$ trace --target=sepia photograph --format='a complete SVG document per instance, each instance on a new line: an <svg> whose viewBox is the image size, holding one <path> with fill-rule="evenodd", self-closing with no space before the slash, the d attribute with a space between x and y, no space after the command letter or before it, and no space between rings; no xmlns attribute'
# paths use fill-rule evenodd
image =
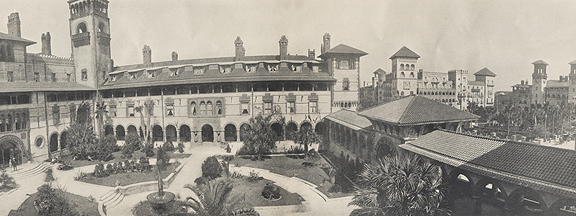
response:
<svg viewBox="0 0 576 216"><path fill-rule="evenodd" d="M286 215L339 216L449 216L576 215L576 61L574 1L500 0L404 0L374 0L356 1L334 0L49 0L0 0L0 216L282 216Z"/></svg>

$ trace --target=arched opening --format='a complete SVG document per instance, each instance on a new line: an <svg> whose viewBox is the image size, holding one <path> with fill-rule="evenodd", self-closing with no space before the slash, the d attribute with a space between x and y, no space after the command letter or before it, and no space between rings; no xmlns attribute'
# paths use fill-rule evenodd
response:
<svg viewBox="0 0 576 216"><path fill-rule="evenodd" d="M65 149L67 146L67 132L65 131L63 131L60 136L60 141L61 149Z"/></svg>
<svg viewBox="0 0 576 216"><path fill-rule="evenodd" d="M191 140L191 131L189 127L190 126L185 125L181 125L179 133L180 137L180 141L183 142L190 142Z"/></svg>
<svg viewBox="0 0 576 216"><path fill-rule="evenodd" d="M492 179L482 179L476 183L475 189L476 195L480 197L480 201L484 204L488 204L490 206L484 206L481 208L490 208L489 212L501 211L504 207L507 196L504 188L496 181Z"/></svg>
<svg viewBox="0 0 576 216"><path fill-rule="evenodd" d="M213 129L211 125L207 124L206 124L202 126L202 132L201 130L202 136L202 142L213 142L214 138Z"/></svg>
<svg viewBox="0 0 576 216"><path fill-rule="evenodd" d="M79 34L87 32L87 28L85 23L80 23L77 27L77 34Z"/></svg>
<svg viewBox="0 0 576 216"><path fill-rule="evenodd" d="M549 210L549 215L569 216L573 216L576 215L576 199L561 199L553 203Z"/></svg>
<svg viewBox="0 0 576 216"><path fill-rule="evenodd" d="M286 126L286 139L289 140L294 140L295 138L295 134L297 131L297 127L296 123L293 122L289 122Z"/></svg>
<svg viewBox="0 0 576 216"><path fill-rule="evenodd" d="M271 126L272 131L274 132L275 138L276 141L280 141L284 139L284 132L281 124L279 123L273 123Z"/></svg>
<svg viewBox="0 0 576 216"><path fill-rule="evenodd" d="M169 126L166 126L166 141L170 141L174 142L177 141L177 137L176 130L175 126L171 125L167 125Z"/></svg>
<svg viewBox="0 0 576 216"><path fill-rule="evenodd" d="M112 125L105 125L104 129L105 129L104 135L106 136L110 135L114 135L114 129Z"/></svg>
<svg viewBox="0 0 576 216"><path fill-rule="evenodd" d="M303 122L300 128L300 130L305 130L312 129L312 125L308 122L304 122L304 124Z"/></svg>
<svg viewBox="0 0 576 216"><path fill-rule="evenodd" d="M454 170L451 174L449 179L449 183L451 186L451 197L453 200L464 197L469 197L473 195L474 184L470 177L460 170Z"/></svg>
<svg viewBox="0 0 576 216"><path fill-rule="evenodd" d="M138 136L137 130L135 126L133 125L129 125L127 129L127 133L128 135L132 134Z"/></svg>
<svg viewBox="0 0 576 216"><path fill-rule="evenodd" d="M225 126L225 141L237 141L237 133L236 126L232 124L229 124Z"/></svg>
<svg viewBox="0 0 576 216"><path fill-rule="evenodd" d="M52 153L53 152L58 150L58 134L56 133L54 133L50 136L49 149Z"/></svg>
<svg viewBox="0 0 576 216"><path fill-rule="evenodd" d="M390 139L384 137L380 139L379 138L376 149L376 154L377 158L381 159L381 158L392 155L394 152L393 148L390 146L394 145Z"/></svg>
<svg viewBox="0 0 576 216"><path fill-rule="evenodd" d="M510 209L519 215L542 215L547 210L547 206L544 201L542 197L535 191L529 188L519 188L512 192L509 197L507 201Z"/></svg>
<svg viewBox="0 0 576 216"><path fill-rule="evenodd" d="M0 141L0 162L2 163L0 167L1 168L9 166L9 165L11 158L15 158L14 159L17 165L22 163L22 155L17 143L15 142L16 141L3 139L3 141ZM19 139L18 138L11 136L10 137L17 139Z"/></svg>
<svg viewBox="0 0 576 216"><path fill-rule="evenodd" d="M116 139L119 140L125 140L125 130L123 126L122 125L118 125L116 128Z"/></svg>
<svg viewBox="0 0 576 216"><path fill-rule="evenodd" d="M159 141L163 141L163 132L162 127L158 125L154 125L152 129L152 141L154 142Z"/></svg>
<svg viewBox="0 0 576 216"><path fill-rule="evenodd" d="M98 26L98 32L106 33L106 27L104 23L100 22Z"/></svg>
<svg viewBox="0 0 576 216"><path fill-rule="evenodd" d="M321 136L325 139L327 139L327 128L325 123L324 122L320 122L316 124L315 131L317 134Z"/></svg>
<svg viewBox="0 0 576 216"><path fill-rule="evenodd" d="M250 125L245 123L240 126L240 141L244 141L248 139L250 135L249 132L251 129Z"/></svg>

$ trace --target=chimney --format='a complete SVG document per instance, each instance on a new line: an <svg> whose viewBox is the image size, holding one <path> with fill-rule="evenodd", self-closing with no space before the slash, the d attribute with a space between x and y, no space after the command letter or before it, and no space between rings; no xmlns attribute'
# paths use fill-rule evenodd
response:
<svg viewBox="0 0 576 216"><path fill-rule="evenodd" d="M315 55L315 49L311 49L313 50L308 49L308 57L311 59L315 59L316 58Z"/></svg>
<svg viewBox="0 0 576 216"><path fill-rule="evenodd" d="M329 50L330 50L330 38L331 38L330 34L326 33L325 34L323 37L323 43L321 47L321 52L322 54Z"/></svg>
<svg viewBox="0 0 576 216"><path fill-rule="evenodd" d="M51 52L51 37L49 32L48 31L45 35L44 32L41 37L42 43L42 54L45 55L52 55Z"/></svg>
<svg viewBox="0 0 576 216"><path fill-rule="evenodd" d="M234 43L235 45L235 61L241 60L241 58L245 56L245 50L243 46L243 42L239 36L238 36L235 41Z"/></svg>
<svg viewBox="0 0 576 216"><path fill-rule="evenodd" d="M525 85L525 81L523 80L521 80L521 85Z"/></svg>
<svg viewBox="0 0 576 216"><path fill-rule="evenodd" d="M144 47L142 51L143 53L143 64L150 66L151 64L151 50L149 46L148 45L144 45Z"/></svg>
<svg viewBox="0 0 576 216"><path fill-rule="evenodd" d="M285 60L287 57L287 51L288 41L285 35L283 35L279 41L280 51L280 60Z"/></svg>
<svg viewBox="0 0 576 216"><path fill-rule="evenodd" d="M375 87L376 87L375 82L375 77L372 77L372 86Z"/></svg>
<svg viewBox="0 0 576 216"><path fill-rule="evenodd" d="M175 51L174 51L171 53L172 61L177 61L178 59L178 53Z"/></svg>
<svg viewBox="0 0 576 216"><path fill-rule="evenodd" d="M21 24L18 11L13 13L11 13L8 18L8 25L7 23L8 29L8 34L15 37L21 37Z"/></svg>

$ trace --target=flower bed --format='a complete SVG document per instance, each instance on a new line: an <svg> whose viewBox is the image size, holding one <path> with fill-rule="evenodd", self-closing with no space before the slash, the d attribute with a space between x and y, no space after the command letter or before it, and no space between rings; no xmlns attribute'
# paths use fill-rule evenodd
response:
<svg viewBox="0 0 576 216"><path fill-rule="evenodd" d="M88 173L85 178L78 179L79 181L94 184L113 187L129 185L144 182L153 181L157 180L156 171L155 172L156 166L152 166L152 171L144 172L129 172L112 174L108 176L99 178L94 176L93 173ZM162 177L163 179L170 175L180 164L177 162L169 165L165 171L162 171Z"/></svg>

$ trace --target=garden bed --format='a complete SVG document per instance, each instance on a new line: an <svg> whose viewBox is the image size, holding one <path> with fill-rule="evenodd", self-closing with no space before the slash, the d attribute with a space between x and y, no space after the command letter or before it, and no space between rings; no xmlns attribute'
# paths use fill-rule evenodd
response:
<svg viewBox="0 0 576 216"><path fill-rule="evenodd" d="M262 191L265 185L271 181L263 179L261 180L249 181L246 176L243 178L229 178L233 185L233 188L230 197L240 196L240 198L245 197L244 202L240 203L245 205L254 207L267 206L275 206L294 205L298 205L302 203L303 199L299 194L291 193L280 187L280 194L282 198L278 200L269 200L262 197Z"/></svg>
<svg viewBox="0 0 576 216"><path fill-rule="evenodd" d="M86 160L73 160L73 156L69 155L60 158L61 161L69 161L70 163L74 168L79 167L97 164L101 162L98 160L94 160L90 161ZM109 161L104 162L102 162L106 164L110 163L123 162L127 159L121 157L122 156L121 152L113 152L112 155L113 155L113 159ZM167 152L171 159L175 159L188 158L191 154L184 153L184 154L183 154L176 151L172 152ZM146 154L140 151L142 150L138 150L133 152L132 156L133 157L128 160L133 160L138 159ZM154 152L157 153L157 149L154 149ZM153 157L146 157L149 158L155 158L155 156Z"/></svg>
<svg viewBox="0 0 576 216"><path fill-rule="evenodd" d="M99 178L92 176L92 173L89 173L87 178L80 179L79 181L93 184L114 187L116 186L124 186L143 182L154 181L158 180L157 175L156 166L152 166L152 171L143 173L137 172L131 172L115 174L111 174L110 176ZM162 179L163 179L170 175L181 163L173 163L169 165L165 171L162 171Z"/></svg>
<svg viewBox="0 0 576 216"><path fill-rule="evenodd" d="M62 191L57 189L57 192L61 194L70 204L71 207L80 215L100 215L98 211L98 203L86 197L81 196ZM37 198L39 193L34 193L29 196L20 206L17 210L11 210L8 216L21 216L38 215L35 208L33 204Z"/></svg>

